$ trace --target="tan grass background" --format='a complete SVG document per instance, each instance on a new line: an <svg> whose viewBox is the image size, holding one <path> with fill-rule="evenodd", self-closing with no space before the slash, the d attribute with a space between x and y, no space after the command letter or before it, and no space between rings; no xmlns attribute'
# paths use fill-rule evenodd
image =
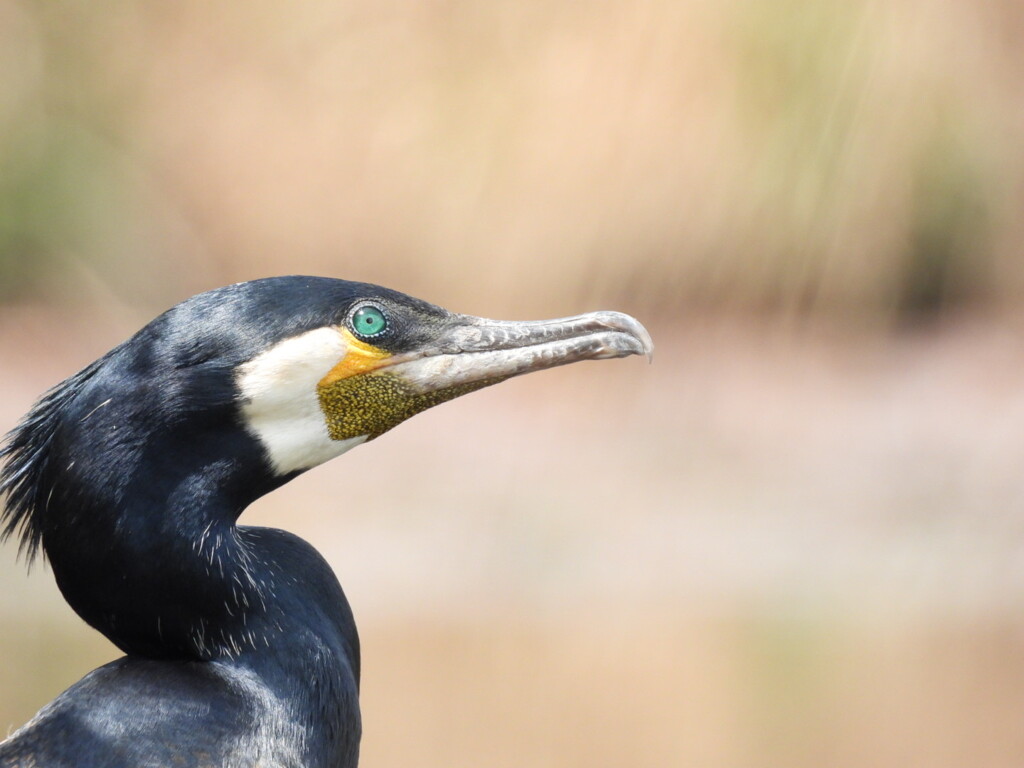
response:
<svg viewBox="0 0 1024 768"><path fill-rule="evenodd" d="M286 527L311 540L337 568L364 635L364 766L1017 766L1024 762L1024 379L1021 226L1024 199L1023 6L1009 0L681 0L345 2L150 3L0 0L0 428L10 428L42 390L94 359L168 305L207 287L274 273L315 273L379 282L460 311L499 317L551 317L607 306L648 322L659 349L653 366L632 360L573 367L505 384L420 415L384 438L306 475L255 505L244 521ZM0 734L26 721L44 702L115 652L66 609L43 567L26 576L10 542L0 556Z"/></svg>

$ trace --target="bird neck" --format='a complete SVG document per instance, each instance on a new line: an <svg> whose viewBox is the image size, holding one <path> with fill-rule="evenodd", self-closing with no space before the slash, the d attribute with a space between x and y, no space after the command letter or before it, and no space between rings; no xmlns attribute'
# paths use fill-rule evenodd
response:
<svg viewBox="0 0 1024 768"><path fill-rule="evenodd" d="M44 544L59 587L76 612L129 655L161 659L194 659L227 664L252 672L262 694L284 706L286 721L297 725L301 744L321 745L329 755L353 750L358 742L359 643L353 616L339 583L325 560L305 540L280 530L236 525L240 499L231 477L207 467L180 478L180 490L166 495L166 504L156 505L153 496L129 493L114 507L81 506L66 516L62 532L44 531ZM320 765L312 752L306 765Z"/></svg>
<svg viewBox="0 0 1024 768"><path fill-rule="evenodd" d="M259 472L237 450L229 462L215 446L165 446L162 453L119 462L118 481L99 482L93 477L76 477L73 466L54 483L42 541L61 592L79 616L127 653L153 658L222 659L252 657L273 648L275 655L293 654L302 649L287 647L304 642L324 643L347 657L357 657L358 642L348 604L330 568L309 544L283 531L238 526L235 519L250 501L281 482ZM95 462L87 470L96 473Z"/></svg>

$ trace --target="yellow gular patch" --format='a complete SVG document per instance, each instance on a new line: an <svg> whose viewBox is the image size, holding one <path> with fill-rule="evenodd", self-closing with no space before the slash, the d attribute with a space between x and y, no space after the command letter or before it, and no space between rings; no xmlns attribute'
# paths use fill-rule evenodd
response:
<svg viewBox="0 0 1024 768"><path fill-rule="evenodd" d="M347 331L341 329L341 333L347 346L346 355L317 383L320 388L328 387L341 380L374 370L380 366L382 360L390 357L390 353L357 339Z"/></svg>
<svg viewBox="0 0 1024 768"><path fill-rule="evenodd" d="M421 411L464 394L504 380L496 379L461 384L427 393L418 393L415 388L397 376L386 371L358 377L338 380L331 385L318 387L320 405L325 417L329 436L336 441L367 437L371 440Z"/></svg>

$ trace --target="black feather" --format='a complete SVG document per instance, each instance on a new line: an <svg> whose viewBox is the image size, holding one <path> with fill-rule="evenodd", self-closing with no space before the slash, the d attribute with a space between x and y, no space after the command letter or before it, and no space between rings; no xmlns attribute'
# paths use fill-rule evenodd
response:
<svg viewBox="0 0 1024 768"><path fill-rule="evenodd" d="M0 448L0 493L6 497L6 503L0 514L0 542L16 535L20 537L19 551L30 563L40 550L48 487L41 482L50 458L50 447L55 433L61 422L63 413L104 362L105 356L48 390L14 428L6 435Z"/></svg>

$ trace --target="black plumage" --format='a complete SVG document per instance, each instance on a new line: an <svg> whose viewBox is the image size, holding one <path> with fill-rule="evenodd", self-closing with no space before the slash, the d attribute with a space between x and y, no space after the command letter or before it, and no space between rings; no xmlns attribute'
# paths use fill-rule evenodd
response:
<svg viewBox="0 0 1024 768"><path fill-rule="evenodd" d="M319 461L280 439L246 416L253 396L240 378L266 351L325 328L383 360L389 369L337 373L355 382L384 376L405 406L367 400L366 408L385 408L370 421L388 428L419 409L512 375L575 360L649 352L647 333L609 313L581 317L512 334L517 326L458 315L382 287L323 278L287 277L244 283L198 295L167 311L124 343L44 395L10 435L1 451L0 489L7 493L2 536L18 536L29 559L44 551L63 596L79 615L126 653L125 657L96 670L66 691L0 747L0 768L138 768L142 766L356 766L361 727L358 704L359 642L349 603L329 566L309 544L281 530L240 526L236 519L250 503ZM491 367L441 385L419 371L433 358L474 355ZM352 325L354 307L378 310L386 329L364 339ZM292 369L310 363L288 359L258 380L264 389L291 381ZM544 347L536 361L513 369L502 357ZM324 377L308 396L326 412L333 407ZM432 390L424 405L407 406L425 387ZM346 408L362 401L350 387ZM333 443L317 430L314 437L333 451ZM326 376L330 362L314 370L317 377Z"/></svg>

